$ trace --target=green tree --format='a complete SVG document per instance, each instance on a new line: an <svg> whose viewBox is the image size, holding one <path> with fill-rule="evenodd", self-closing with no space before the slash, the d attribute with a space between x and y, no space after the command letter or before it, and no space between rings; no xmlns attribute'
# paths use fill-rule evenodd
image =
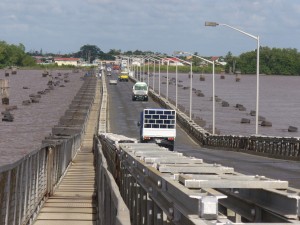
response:
<svg viewBox="0 0 300 225"><path fill-rule="evenodd" d="M83 58L85 60L91 62L97 58L101 53L101 49L95 45L90 45L88 44L81 47L79 52L75 53L74 56L77 57Z"/></svg>
<svg viewBox="0 0 300 225"><path fill-rule="evenodd" d="M226 73L230 73L234 72L235 66L236 61L237 57L234 57L230 51L229 51L226 56L225 55L224 61L227 63L225 67L225 71Z"/></svg>
<svg viewBox="0 0 300 225"><path fill-rule="evenodd" d="M118 50L114 49L110 49L110 50L107 54L114 56L120 55L122 51L120 49Z"/></svg>
<svg viewBox="0 0 300 225"><path fill-rule="evenodd" d="M0 67L3 68L9 66L27 66L27 63L31 64L29 65L34 65L35 61L32 57L25 53L25 47L23 44L15 45L12 44L12 45L7 44L5 41L0 41Z"/></svg>

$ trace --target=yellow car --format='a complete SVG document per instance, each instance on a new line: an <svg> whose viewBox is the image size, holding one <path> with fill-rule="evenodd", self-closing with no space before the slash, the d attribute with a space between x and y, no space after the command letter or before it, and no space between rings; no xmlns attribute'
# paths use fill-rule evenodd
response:
<svg viewBox="0 0 300 225"><path fill-rule="evenodd" d="M129 78L129 73L126 71L122 71L119 75L118 79L120 80L118 81L124 81L128 82Z"/></svg>

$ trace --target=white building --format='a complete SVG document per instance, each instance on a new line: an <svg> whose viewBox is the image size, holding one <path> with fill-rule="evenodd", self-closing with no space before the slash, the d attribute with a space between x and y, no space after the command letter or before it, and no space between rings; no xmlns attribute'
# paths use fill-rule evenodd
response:
<svg viewBox="0 0 300 225"><path fill-rule="evenodd" d="M65 65L69 65L78 66L80 61L80 59L78 58L54 58L54 63L55 63L59 66Z"/></svg>

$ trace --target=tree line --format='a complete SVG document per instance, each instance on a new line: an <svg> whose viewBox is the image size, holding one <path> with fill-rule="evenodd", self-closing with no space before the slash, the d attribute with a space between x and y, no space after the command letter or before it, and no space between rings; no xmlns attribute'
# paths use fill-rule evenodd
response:
<svg viewBox="0 0 300 225"><path fill-rule="evenodd" d="M260 74L272 75L300 75L300 54L297 49L287 48L282 49L278 48L260 47L260 55L259 59L260 63ZM254 51L246 52L237 57L232 56L231 51L225 56L225 60L227 63L225 70L226 72L230 72L234 70L239 71L243 74L256 74L257 56L257 50Z"/></svg>
<svg viewBox="0 0 300 225"><path fill-rule="evenodd" d="M35 65L35 60L29 55L25 53L25 47L22 43L18 45L8 44L4 41L0 41L0 68L2 68L14 66L31 66Z"/></svg>
<svg viewBox="0 0 300 225"><path fill-rule="evenodd" d="M278 48L260 47L260 74L287 75L300 75L300 54L297 49L287 48ZM57 56L57 54L50 53L42 54L42 50L38 52L25 52L25 46L22 44L17 45L9 44L4 41L0 41L0 68L11 67L9 66L31 67L36 65L35 60L32 56L42 55L47 56ZM138 50L132 51L125 51L123 52L119 49L111 49L106 53L97 46L88 44L81 47L78 52L61 55L59 57L74 57L81 58L88 62L91 62L96 59L107 60L114 60L116 56L125 55L131 56L136 55L144 55L155 54L166 55L166 54L155 52ZM238 56L233 56L231 52L228 52L227 55L220 58L225 62L227 62L226 66L221 66L216 64L217 71L224 71L228 73L232 73L239 71L243 74L256 74L256 67L257 57L256 50L244 53ZM211 66L209 65L205 67L198 58L194 57L186 60L191 60L193 63L194 71L211 72ZM201 56L204 58L210 59L210 57ZM193 54L197 55L197 51Z"/></svg>

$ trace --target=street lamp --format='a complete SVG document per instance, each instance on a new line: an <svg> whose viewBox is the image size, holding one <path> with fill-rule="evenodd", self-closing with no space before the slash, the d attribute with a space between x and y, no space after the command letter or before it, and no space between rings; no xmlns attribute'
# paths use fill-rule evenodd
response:
<svg viewBox="0 0 300 225"><path fill-rule="evenodd" d="M153 57L149 56L146 57L154 62L154 68L153 77L153 90L155 93L155 69L156 63L155 62L157 62L158 60L159 64L159 78L160 76L160 60L157 59Z"/></svg>
<svg viewBox="0 0 300 225"><path fill-rule="evenodd" d="M160 69L161 63L161 58L155 55L152 55L153 58L159 62L159 77L158 86L159 84L158 93L159 97L160 95L160 89L161 83L160 85L161 79ZM160 58L159 59L159 60L155 58L154 57Z"/></svg>
<svg viewBox="0 0 300 225"><path fill-rule="evenodd" d="M157 57L161 59L162 63L164 62L162 61L168 61L167 68L167 82L166 95L166 99L169 100L168 98L170 97L168 97L169 91L169 62L171 61L176 63L176 94L177 92L177 82L178 68L177 70L178 65L177 63L178 61L173 60L167 57L169 56L166 56L166 58L162 58L162 56L158 57L157 55ZM176 109L177 107L177 99L176 101Z"/></svg>
<svg viewBox="0 0 300 225"><path fill-rule="evenodd" d="M214 22L205 22L205 26L211 26L215 27L219 25L221 26L225 26L237 31L256 40L257 42L257 65L256 69L257 81L257 85L256 102L256 135L258 135L258 124L259 106L259 53L260 43L259 36L255 36L253 35L236 28L226 24L221 24Z"/></svg>
<svg viewBox="0 0 300 225"><path fill-rule="evenodd" d="M169 62L170 60L167 58L165 58L161 55L157 56L159 55L156 55L152 57L156 57L159 58L163 65L163 62L164 60ZM168 88L169 78L169 74L168 69L169 65L167 65L167 91L166 98L168 101ZM159 72L159 97L160 95L161 86L160 88L161 85L161 82L160 69Z"/></svg>
<svg viewBox="0 0 300 225"><path fill-rule="evenodd" d="M145 79L145 57L143 57L143 82Z"/></svg>
<svg viewBox="0 0 300 225"><path fill-rule="evenodd" d="M140 81L144 82L145 78L144 76L145 72L145 60L148 58L145 56L141 55L139 58L141 68L140 66ZM142 70L143 68L143 72Z"/></svg>
<svg viewBox="0 0 300 225"><path fill-rule="evenodd" d="M215 134L215 61L211 61L197 55L187 52L177 52L180 54L186 54L190 55L194 57L196 57L208 63L212 64L213 69L212 73L213 79L213 95L212 99L213 103L213 112L212 129L212 133Z"/></svg>
<svg viewBox="0 0 300 225"><path fill-rule="evenodd" d="M190 76L191 74L190 81L190 100L189 119L192 120L192 85L193 79L192 66L192 62L189 62L181 59L177 57L172 57L180 61L189 65L190 65ZM178 96L177 89L177 76L176 79L176 108L177 106L177 94ZM174 54L179 53L179 54L182 53L177 51L175 52L174 53ZM177 69L176 71L176 76L177 74Z"/></svg>
<svg viewBox="0 0 300 225"><path fill-rule="evenodd" d="M163 61L167 61L168 62L167 65L167 80L166 95L166 99L168 102L169 98L168 100L169 88L169 65L170 61L174 61L173 62L175 61L168 59L170 58L165 57L167 58L163 58L162 61L163 63Z"/></svg>

